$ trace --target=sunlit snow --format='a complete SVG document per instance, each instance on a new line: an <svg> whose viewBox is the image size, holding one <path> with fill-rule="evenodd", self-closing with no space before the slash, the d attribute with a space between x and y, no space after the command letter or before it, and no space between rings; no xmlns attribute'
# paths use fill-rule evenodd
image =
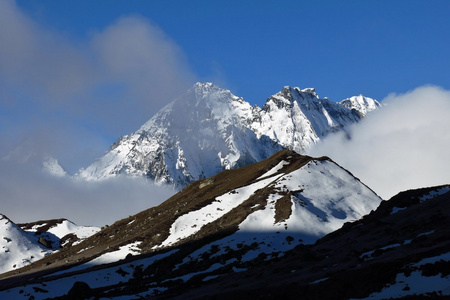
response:
<svg viewBox="0 0 450 300"><path fill-rule="evenodd" d="M181 216L171 225L169 237L161 243L159 247L167 246L177 242L196 233L205 225L221 217L239 205L247 199L257 190L265 186L273 180L272 178L268 178L247 186L232 191L215 199L212 203L197 210Z"/></svg>

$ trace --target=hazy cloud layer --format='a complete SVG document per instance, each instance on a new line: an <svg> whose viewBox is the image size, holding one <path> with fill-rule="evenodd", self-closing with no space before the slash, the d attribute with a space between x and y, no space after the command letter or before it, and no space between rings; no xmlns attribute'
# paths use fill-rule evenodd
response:
<svg viewBox="0 0 450 300"><path fill-rule="evenodd" d="M30 18L21 11L13 0L1 0L0 8L0 211L18 222L65 217L81 224L104 225L159 203L173 193L171 189L157 187L150 183L121 177L103 182L81 182L68 177L58 178L42 172L43 157L54 156L71 174L93 162L95 158L100 157L112 142L120 136L136 130L164 105L184 91L195 81L182 50L154 24L140 16L124 16L105 28L93 28L86 40L75 40L54 28L49 28Z"/></svg>
<svg viewBox="0 0 450 300"><path fill-rule="evenodd" d="M43 28L20 12L13 1L7 0L0 2L0 49L0 78L4 93L1 99L2 103L22 100L29 97L36 101L41 101L48 105L54 102L66 102L78 91L88 88L98 75L92 67L87 55L78 49L61 35Z"/></svg>
<svg viewBox="0 0 450 300"><path fill-rule="evenodd" d="M100 156L112 139L137 129L164 105L187 89L195 80L182 51L164 32L145 18L137 16L129 16L121 18L106 28L92 29L89 40L73 40L54 29L45 27L23 14L12 0L0 1L0 134L2 138L11 138L8 142L12 149L21 146L20 140L29 138L39 141L37 137L44 136L51 141L35 146L40 149L47 148L48 154L58 157L63 164L71 164L70 155L76 156L81 152L89 152L89 148L95 147L96 157ZM75 142L67 142L65 136L70 135L71 140L77 139L89 141L101 139L88 146ZM88 160L92 161L95 157L90 156Z"/></svg>
<svg viewBox="0 0 450 300"><path fill-rule="evenodd" d="M26 164L4 159L0 161L0 180L1 202L0 212L6 215L15 222L27 222L45 219L62 218L67 218L80 225L91 225L102 226L137 213L145 209L159 204L170 197L174 193L174 189L164 186L157 186L152 183L141 178L118 177L113 179L97 182L87 182L83 180L77 180L70 177L58 177L44 172L40 163L29 159Z"/></svg>
<svg viewBox="0 0 450 300"><path fill-rule="evenodd" d="M403 190L450 183L450 161L448 154L450 147L450 92L437 87L425 86L401 95L390 95L382 101L385 106L378 111L371 113L361 122L351 128L351 140L347 139L343 134L334 135L327 138L310 151L313 156L327 155L357 176L383 198L387 199Z"/></svg>

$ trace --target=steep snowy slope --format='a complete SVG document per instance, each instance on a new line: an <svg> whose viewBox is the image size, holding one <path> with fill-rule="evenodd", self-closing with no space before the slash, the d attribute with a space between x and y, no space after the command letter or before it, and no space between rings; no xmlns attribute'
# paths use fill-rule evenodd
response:
<svg viewBox="0 0 450 300"><path fill-rule="evenodd" d="M75 244L99 231L101 228L91 227L79 226L65 219L41 221L27 224L15 224L5 216L0 214L0 273L2 273L20 268L38 260L60 249L65 246L67 247L75 243Z"/></svg>
<svg viewBox="0 0 450 300"><path fill-rule="evenodd" d="M279 93L269 98L263 108L252 106L241 98L235 96L228 90L224 90L210 83L197 83L182 96L173 101L161 110L136 132L119 139L104 156L85 169L80 170L76 176L89 180L102 179L121 174L147 177L156 181L171 184L178 188L183 188L193 181L211 176L223 170L238 168L264 159L285 147L301 153L329 133L342 129L349 124L357 122L369 109L364 102L350 107L324 99L320 99L313 89L301 90L297 88L286 87Z"/></svg>
<svg viewBox="0 0 450 300"><path fill-rule="evenodd" d="M364 116L369 112L378 109L381 105L378 101L362 95L358 95L360 96L354 96L350 98L341 101L340 104L350 109L353 109L363 116Z"/></svg>
<svg viewBox="0 0 450 300"><path fill-rule="evenodd" d="M287 166L292 164L293 156L287 156L286 160L282 160L278 165L261 176L252 184L233 190L216 198L209 204L179 217L172 223L169 235L157 248L176 244L195 235L234 210L242 210L242 205L250 206L251 210L247 212L248 216L239 223L237 232L226 238L226 243L233 241L233 245L246 243L244 232L258 232L261 239L260 244L272 244L270 251L280 251L280 245L275 244L280 240L285 241L286 237L290 235L294 236L295 240L281 248L285 250L299 243L312 243L318 238L341 227L343 223L356 220L377 207L380 202L380 198L350 174L330 160L324 159L316 159L308 161L305 165L296 170L286 170ZM263 189L267 198L262 201L253 199L255 193L261 193Z"/></svg>
<svg viewBox="0 0 450 300"><path fill-rule="evenodd" d="M106 155L86 169L79 172L78 176L87 179L102 179L122 173L133 175L146 176L159 182L173 184L177 187L183 187L195 180L211 176L225 169L237 168L263 159L283 148L266 137L257 137L255 133L250 130L248 124L252 121L253 108L246 102L230 93L230 91L221 89L209 83L203 84L198 83L184 95L165 107L146 123L135 133L121 138Z"/></svg>
<svg viewBox="0 0 450 300"><path fill-rule="evenodd" d="M268 262L261 260L254 264L247 264L248 272L230 272L202 281L193 279L182 288L170 287L165 296L175 299L228 299L232 298L263 299L448 299L450 295L450 241L448 237L450 233L450 185L404 191L387 201L383 201L375 211L355 222L345 224L342 228L327 235L310 246L298 246L280 259Z"/></svg>
<svg viewBox="0 0 450 300"><path fill-rule="evenodd" d="M90 226L80 226L66 219L55 219L51 220L45 220L29 223L17 224L28 233L32 233L33 235L46 240L48 245L53 249L59 250L62 247L68 247L74 244L76 244L100 231L100 227Z"/></svg>
<svg viewBox="0 0 450 300"><path fill-rule="evenodd" d="M307 149L331 132L335 132L341 130L347 126L360 120L362 115L357 113L356 110L366 109L365 105L350 107L324 99L319 98L314 89L302 89L289 87L285 87L282 91L271 97L267 100L260 113L260 121L252 124L253 129L261 135L266 135L286 148L302 153Z"/></svg>
<svg viewBox="0 0 450 300"><path fill-rule="evenodd" d="M88 283L93 287L110 287L115 292L133 281L137 273L142 274L139 283L145 296L156 292L151 286L158 286L159 292L171 286L188 281L196 276L211 276L232 270L236 272L245 270L247 265L256 261L279 259L287 251L301 244L310 244L326 234L341 227L346 222L355 221L377 207L381 201L377 195L348 172L326 157L314 158L303 156L291 151L283 150L261 162L235 170L227 170L207 179L196 182L158 206L117 222L78 244L54 254L41 261L38 268L41 277L46 271L51 278L42 285L34 286L47 291L46 297L60 296L68 291L75 281L85 281L89 278L98 278ZM36 270L31 266L21 270L21 274L27 274ZM163 282L154 282L161 274L165 276Z"/></svg>
<svg viewBox="0 0 450 300"><path fill-rule="evenodd" d="M11 270L20 268L51 253L51 250L38 243L38 238L34 238L29 234L24 231L5 216L0 214L0 274Z"/></svg>

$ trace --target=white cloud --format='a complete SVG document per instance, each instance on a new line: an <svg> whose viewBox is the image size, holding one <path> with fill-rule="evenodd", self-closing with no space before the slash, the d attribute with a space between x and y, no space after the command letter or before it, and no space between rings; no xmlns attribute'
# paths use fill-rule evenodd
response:
<svg viewBox="0 0 450 300"><path fill-rule="evenodd" d="M80 225L91 225L102 226L137 213L143 210L161 203L167 199L174 193L174 189L164 186L158 186L141 178L118 177L110 180L95 182L87 182L83 180L78 180L68 176L62 177L56 177L44 171L38 160L29 159L26 163L15 161L11 159L0 159L0 171L1 213L5 214L15 222L27 222L45 219L66 218Z"/></svg>
<svg viewBox="0 0 450 300"><path fill-rule="evenodd" d="M79 91L89 88L98 75L91 65L88 55L63 36L54 31L44 28L23 14L16 6L14 1L7 0L0 2L0 48L0 82L8 88L10 92L9 96L15 101L21 100L15 95L19 90L21 95L29 93L28 97L32 97L34 101L45 101L47 105L53 102L66 102ZM12 100L2 96L1 102Z"/></svg>
<svg viewBox="0 0 450 300"><path fill-rule="evenodd" d="M0 213L5 213L15 221L20 222L48 218L67 217L76 223L102 225L137 212L165 200L174 191L163 187L156 187L150 183L120 177L111 181L92 183L75 181L69 177L56 178L42 172L42 161L45 156L55 156L70 174L89 164L96 158L102 155L110 144L121 135L136 130L160 108L182 92L195 81L182 50L158 27L142 17L130 16L121 18L106 28L98 29L86 40L75 40L54 28L49 28L34 20L22 12L13 0L1 0L0 8L0 141Z"/></svg>
<svg viewBox="0 0 450 300"><path fill-rule="evenodd" d="M92 45L105 72L115 81L121 81L133 87L133 93L142 100L152 98L156 98L150 101L158 101L162 97L172 94L174 90L180 91L180 86L186 86L186 79L194 80L187 66L186 57L176 43L166 36L164 32L146 19L137 16L123 17L115 23L93 36Z"/></svg>
<svg viewBox="0 0 450 300"><path fill-rule="evenodd" d="M344 135L340 134L329 136L311 150L310 154L314 156L327 155L350 171L376 192L383 198L387 199L399 192L404 190L436 185L450 183L450 159L448 159L448 149L450 149L450 92L434 86L424 86L402 95L391 94L381 102L385 105L382 109L369 114L363 121L351 128L351 140L347 139Z"/></svg>
<svg viewBox="0 0 450 300"><path fill-rule="evenodd" d="M40 148L47 147L48 154L58 157L63 163L70 162L69 155L77 156L93 146L75 142L66 143L64 136L71 136L72 140L80 139L89 141L107 138L111 142L121 135L136 130L164 105L187 89L195 80L182 50L158 27L142 17L136 16L122 17L108 27L91 32L88 40L74 40L56 29L46 27L25 15L12 0L0 1L0 126L4 132L18 132L25 139L44 135L52 139L51 143L39 144ZM104 140L96 145L96 156L100 156L106 148ZM13 144L10 148L15 148L20 145ZM91 162L95 157L89 157Z"/></svg>

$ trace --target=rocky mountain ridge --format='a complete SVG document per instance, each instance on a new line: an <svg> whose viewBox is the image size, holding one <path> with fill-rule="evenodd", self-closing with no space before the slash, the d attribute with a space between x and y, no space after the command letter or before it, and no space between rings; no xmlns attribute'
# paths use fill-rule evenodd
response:
<svg viewBox="0 0 450 300"><path fill-rule="evenodd" d="M312 158L284 150L264 161L236 170L227 170L212 177L195 182L160 205L115 223L80 243L46 257L22 269L0 275L0 297L20 299L29 297L66 299L97 297L127 297L198 298L202 299L236 297L264 298L345 299L354 298L375 299L413 295L450 295L450 276L447 269L449 254L450 186L432 187L400 193L388 201L383 201L371 190L327 157ZM433 283L416 285L416 280Z"/></svg>
<svg viewBox="0 0 450 300"><path fill-rule="evenodd" d="M211 297L218 299L226 299L230 297L268 299L436 299L448 299L450 295L450 275L448 267L450 263L450 243L448 239L450 232L450 184L401 192L387 201L383 201L377 209L356 222L346 223L342 228L331 233L318 240L314 245L298 246L276 261L252 265L247 272L232 272L227 276L221 276L206 282L195 281L178 288L173 288L170 294L165 294L166 297L176 299L207 299Z"/></svg>
<svg viewBox="0 0 450 300"><path fill-rule="evenodd" d="M377 108L381 105L375 100L362 96L345 100L342 104L319 98L314 89L303 89L288 87L268 99L263 107L253 106L229 91L220 88L211 83L197 83L183 95L164 107L136 132L120 138L105 155L85 169L80 170L75 176L89 180L99 180L122 174L147 177L157 182L170 184L180 189L194 181L212 176L226 169L234 169L260 161L282 149L288 149L302 153L329 133L343 130L346 126L358 122L367 112Z"/></svg>

